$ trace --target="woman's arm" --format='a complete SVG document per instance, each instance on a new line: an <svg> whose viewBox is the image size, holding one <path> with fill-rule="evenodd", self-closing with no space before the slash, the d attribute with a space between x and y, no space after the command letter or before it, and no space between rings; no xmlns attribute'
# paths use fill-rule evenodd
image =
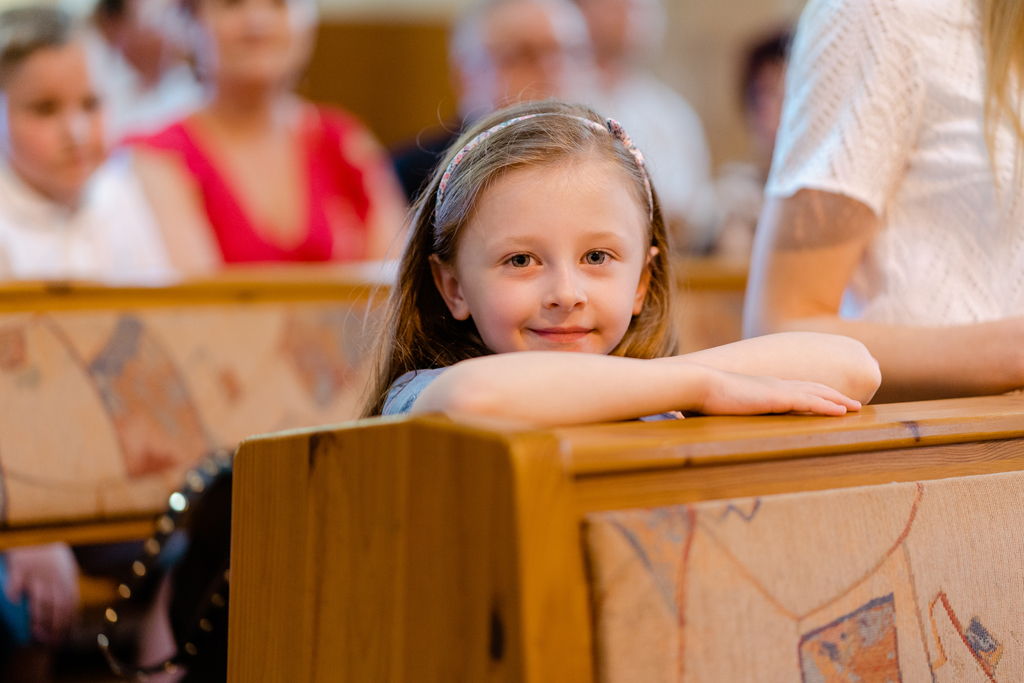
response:
<svg viewBox="0 0 1024 683"><path fill-rule="evenodd" d="M674 363L591 354L558 352L520 352L493 355L463 361L449 368L427 386L412 406L412 413L440 412L463 418L493 418L542 427L620 420L678 410L717 414L747 414L801 412L836 415L860 408L860 403L826 386L814 383L736 374L677 359Z"/></svg>
<svg viewBox="0 0 1024 683"><path fill-rule="evenodd" d="M985 323L944 327L893 325L839 318L841 298L867 246L877 233L878 221L870 208L852 199L827 192L804 190L788 198L768 199L758 228L746 298L745 331L748 335L796 329L845 335L862 341L879 363L883 380L877 396L885 401L910 400L998 393L1024 387L1024 317Z"/></svg>
<svg viewBox="0 0 1024 683"><path fill-rule="evenodd" d="M369 225L368 258L372 260L398 260L405 246L404 229L407 207L400 187L389 166L382 166L368 178L368 187L370 194L371 209L368 217Z"/></svg>
<svg viewBox="0 0 1024 683"><path fill-rule="evenodd" d="M184 275L201 275L213 273L223 265L221 257L194 181L179 161L167 153L155 150L135 148L133 152L133 168L139 179L145 195L159 226L172 265Z"/></svg>
<svg viewBox="0 0 1024 683"><path fill-rule="evenodd" d="M369 200L369 213L367 217L367 260L398 260L404 248L404 226L407 208L402 190L389 161L378 143L366 129L354 130L344 142L342 153L349 162L360 168L363 174L363 184Z"/></svg>

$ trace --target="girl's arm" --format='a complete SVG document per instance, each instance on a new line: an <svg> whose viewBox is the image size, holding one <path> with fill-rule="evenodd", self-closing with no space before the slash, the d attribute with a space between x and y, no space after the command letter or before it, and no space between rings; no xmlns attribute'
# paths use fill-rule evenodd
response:
<svg viewBox="0 0 1024 683"><path fill-rule="evenodd" d="M492 418L541 427L621 420L678 410L717 414L747 414L801 412L838 416L860 408L860 403L831 388L816 383L737 374L677 358L672 363L592 354L557 352L517 352L470 359L450 367L421 392L410 413L442 412L457 417Z"/></svg>
<svg viewBox="0 0 1024 683"><path fill-rule="evenodd" d="M745 312L745 327L748 334L788 330L807 330L847 335L862 341L878 360L884 380L878 394L886 401L922 399L1000 393L1024 387L1024 318L1018 317L988 322L942 327L875 323L838 317L842 295L860 259L877 232L879 223L868 207L852 199L826 192L805 190L785 199L770 199L764 209L756 237Z"/></svg>
<svg viewBox="0 0 1024 683"><path fill-rule="evenodd" d="M818 382L834 388L866 404L878 389L881 379L878 363L863 344L855 339L840 335L809 332L787 332L757 337L660 361L667 362L678 359L699 363L724 371L753 375L766 375L785 379Z"/></svg>

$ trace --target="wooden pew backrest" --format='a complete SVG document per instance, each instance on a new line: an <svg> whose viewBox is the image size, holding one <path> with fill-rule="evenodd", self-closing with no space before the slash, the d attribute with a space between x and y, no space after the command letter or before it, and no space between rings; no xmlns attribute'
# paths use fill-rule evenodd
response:
<svg viewBox="0 0 1024 683"><path fill-rule="evenodd" d="M628 423L525 432L454 424L442 418L375 419L337 430L305 430L247 440L240 449L235 468L229 670L231 681L596 681L589 587L581 528L590 513L735 498L1015 471L1024 467L1024 397L1007 396L867 407L862 413L841 418L785 416L750 418L695 418L673 423Z"/></svg>

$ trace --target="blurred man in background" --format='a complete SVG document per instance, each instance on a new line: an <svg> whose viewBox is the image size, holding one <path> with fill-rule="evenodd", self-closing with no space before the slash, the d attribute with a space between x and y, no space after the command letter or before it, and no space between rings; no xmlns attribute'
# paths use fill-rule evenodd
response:
<svg viewBox="0 0 1024 683"><path fill-rule="evenodd" d="M482 0L462 14L454 28L449 50L452 77L459 99L459 120L399 151L394 158L396 168L409 201L414 199L445 151L466 124L498 108L523 101L551 98L586 101L592 89L593 75L586 25L578 9L568 0Z"/></svg>
<svg viewBox="0 0 1024 683"><path fill-rule="evenodd" d="M740 98L746 127L751 145L751 158L744 162L735 162L724 165L716 182L716 199L719 219L713 251L717 254L737 260L745 260L749 258L755 230L764 201L764 187L767 180L780 119L785 86L784 79L791 33L787 30L772 33L757 40L748 47L745 55L740 82Z"/></svg>
<svg viewBox="0 0 1024 683"><path fill-rule="evenodd" d="M666 19L660 0L576 0L587 22L599 76L597 95L589 101L598 112L619 120L645 155L667 219L678 247L688 251L704 249L714 225L714 203L710 180L710 156L702 124L697 114L683 98L651 72L650 63L661 49Z"/></svg>

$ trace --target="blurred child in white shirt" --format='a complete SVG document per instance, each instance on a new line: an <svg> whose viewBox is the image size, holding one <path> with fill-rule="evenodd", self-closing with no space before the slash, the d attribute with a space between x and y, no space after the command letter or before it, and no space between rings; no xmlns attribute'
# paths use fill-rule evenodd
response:
<svg viewBox="0 0 1024 683"><path fill-rule="evenodd" d="M125 158L118 154L109 157L104 134L104 107L87 54L85 34L69 15L52 7L30 6L0 12L0 272L0 279L83 279L109 281L162 281L173 275L150 210Z"/></svg>

